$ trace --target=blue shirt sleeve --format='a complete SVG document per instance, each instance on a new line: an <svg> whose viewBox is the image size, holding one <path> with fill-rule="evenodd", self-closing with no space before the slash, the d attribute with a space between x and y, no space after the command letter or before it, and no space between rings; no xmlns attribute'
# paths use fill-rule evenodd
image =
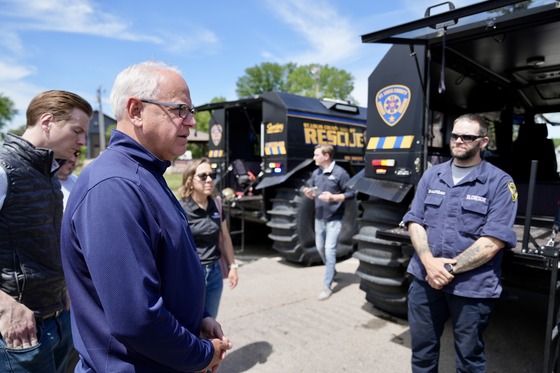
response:
<svg viewBox="0 0 560 373"><path fill-rule="evenodd" d="M354 190L348 188L348 184L350 180L349 174L348 173L344 171L345 172L341 172L340 178L340 182L341 190L342 190L345 197L345 200L354 198L356 194Z"/></svg>
<svg viewBox="0 0 560 373"><path fill-rule="evenodd" d="M409 211L404 215L403 220L404 224L408 226L408 223L413 222L424 226L424 200L425 202L428 186L427 181L431 177L429 172L427 170L421 178L416 188L415 195Z"/></svg>
<svg viewBox="0 0 560 373"><path fill-rule="evenodd" d="M517 242L517 236L513 228L514 223L517 211L517 191L514 183L510 177L506 174L502 174L498 179L496 183L496 193L492 203L489 207L485 225L483 226L481 236L488 236L496 238L504 242L507 248L514 248Z"/></svg>

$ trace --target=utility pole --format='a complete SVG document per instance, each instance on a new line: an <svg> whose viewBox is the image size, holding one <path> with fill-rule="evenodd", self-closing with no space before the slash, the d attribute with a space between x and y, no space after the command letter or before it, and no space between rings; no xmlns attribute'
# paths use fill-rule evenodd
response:
<svg viewBox="0 0 560 373"><path fill-rule="evenodd" d="M104 116L102 106L102 88L100 85L97 91L97 98L99 106L98 116L99 132L99 141L100 139L99 146L99 150L100 154L105 150L106 146L105 127L104 120Z"/></svg>

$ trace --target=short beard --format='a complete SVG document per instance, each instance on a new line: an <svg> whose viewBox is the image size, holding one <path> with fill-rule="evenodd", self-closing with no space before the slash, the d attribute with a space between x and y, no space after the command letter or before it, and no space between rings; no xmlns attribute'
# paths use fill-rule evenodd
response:
<svg viewBox="0 0 560 373"><path fill-rule="evenodd" d="M456 154L456 152L452 150L452 156L458 160L463 161L468 161L476 157L476 155L480 153L480 148L481 147L478 146L470 148L467 151L461 154Z"/></svg>

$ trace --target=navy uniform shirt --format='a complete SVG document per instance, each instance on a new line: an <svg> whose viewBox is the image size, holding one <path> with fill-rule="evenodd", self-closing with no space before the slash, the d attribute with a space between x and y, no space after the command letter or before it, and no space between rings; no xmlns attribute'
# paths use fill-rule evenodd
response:
<svg viewBox="0 0 560 373"><path fill-rule="evenodd" d="M184 210L192 232L197 250L202 264L205 265L211 264L220 258L220 252L217 244L221 227L221 217L213 198L208 197L208 203L207 210L200 207L190 196L180 202Z"/></svg>
<svg viewBox="0 0 560 373"><path fill-rule="evenodd" d="M332 162L330 166L325 169L318 168L312 173L311 180L311 185L317 187L315 194L317 196L323 192L327 191L333 194L344 194L346 199L354 198L355 192L346 187L350 178L346 170ZM331 221L342 220L344 213L344 202L331 203L321 201L317 198L315 198L315 218L319 220Z"/></svg>
<svg viewBox="0 0 560 373"><path fill-rule="evenodd" d="M497 238L505 243L505 248L513 248L516 244L516 234L513 227L517 209L517 192L512 179L509 175L484 160L456 185L452 181L451 160L442 164L434 166L426 171L419 182L414 200L410 210L403 218L405 224L412 222L418 223L426 229L430 248L434 257L453 258L460 254L481 236L487 236ZM443 291L470 298L498 298L501 292L500 280L503 251L500 250L493 259L478 268L462 273L456 274L454 280L443 288ZM415 252L407 271L420 280L425 282L426 270Z"/></svg>

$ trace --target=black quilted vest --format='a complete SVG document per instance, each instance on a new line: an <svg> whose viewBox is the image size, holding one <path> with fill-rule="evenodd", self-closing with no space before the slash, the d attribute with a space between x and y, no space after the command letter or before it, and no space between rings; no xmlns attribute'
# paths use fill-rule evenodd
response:
<svg viewBox="0 0 560 373"><path fill-rule="evenodd" d="M38 314L46 314L65 307L66 297L66 284L63 273L60 254L60 231L63 207L59 181L51 170L53 159L53 151L46 149L36 148L26 140L18 136L8 134L3 148L0 152L0 166L5 170L8 180L8 188L6 198L0 211L0 289Z"/></svg>

